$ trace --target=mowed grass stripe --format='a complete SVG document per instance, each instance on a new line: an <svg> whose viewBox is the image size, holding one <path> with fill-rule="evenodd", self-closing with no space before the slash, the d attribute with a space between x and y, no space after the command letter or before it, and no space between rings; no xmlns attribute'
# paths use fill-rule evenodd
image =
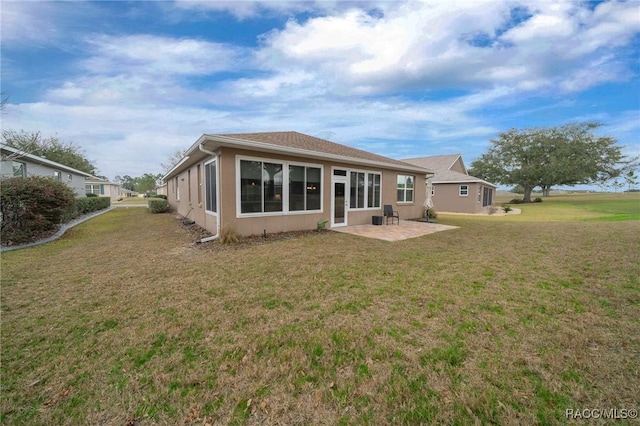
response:
<svg viewBox="0 0 640 426"><path fill-rule="evenodd" d="M72 229L58 242L2 255L2 424L89 424L222 423L403 424L432 423L565 424L565 408L635 406L640 385L637 368L640 363L640 262L638 256L640 221L582 221L582 209L554 198L534 207L573 212L575 217L549 221L525 220L530 206L524 206L521 219L441 216L440 223L459 225L460 229L393 243L330 232L231 250L198 249L171 215L150 215L143 209L115 210Z"/></svg>

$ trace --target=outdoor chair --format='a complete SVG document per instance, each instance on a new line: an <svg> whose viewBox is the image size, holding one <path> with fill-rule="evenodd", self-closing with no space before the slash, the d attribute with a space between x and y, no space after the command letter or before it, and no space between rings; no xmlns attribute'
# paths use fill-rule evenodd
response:
<svg viewBox="0 0 640 426"><path fill-rule="evenodd" d="M386 219L386 225L391 217L392 225L394 221L394 218L397 219L399 226L399 213L396 211L394 211L392 205L384 205L384 216Z"/></svg>

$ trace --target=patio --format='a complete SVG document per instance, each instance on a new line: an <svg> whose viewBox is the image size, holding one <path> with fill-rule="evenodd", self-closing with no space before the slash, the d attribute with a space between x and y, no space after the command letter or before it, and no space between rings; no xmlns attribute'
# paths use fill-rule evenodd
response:
<svg viewBox="0 0 640 426"><path fill-rule="evenodd" d="M430 223L407 220L401 220L400 224L386 225L375 225L369 224L348 226L344 227L332 228L333 231L347 233L359 236L378 239L388 241L399 241L411 238L419 237L425 235L437 232L459 228L458 227L434 223Z"/></svg>

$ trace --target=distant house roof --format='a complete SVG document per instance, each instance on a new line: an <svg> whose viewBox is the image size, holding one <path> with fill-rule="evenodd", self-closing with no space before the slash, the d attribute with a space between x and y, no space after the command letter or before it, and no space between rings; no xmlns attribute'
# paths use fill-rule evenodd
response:
<svg viewBox="0 0 640 426"><path fill-rule="evenodd" d="M34 163L48 166L59 170L78 175L88 177L94 177L90 174L59 163L49 160L45 158L34 155L13 147L4 144L0 144L0 150L10 153L15 159L27 159Z"/></svg>
<svg viewBox="0 0 640 426"><path fill-rule="evenodd" d="M495 188L496 185L476 177L469 175L462 160L461 154L453 154L449 155L443 155L405 159L403 161L433 170L435 172L435 176L432 181L434 183L482 183ZM465 174L451 169L458 160Z"/></svg>
<svg viewBox="0 0 640 426"><path fill-rule="evenodd" d="M430 171L418 165L407 163L365 151L293 131L278 132L245 133L233 134L205 134L185 152L185 156L175 167L166 174L165 179L169 178L183 170L187 165L193 163L192 156L201 157L202 149L211 151L223 146L241 148L256 151L260 151L327 160L331 160L348 163L397 169L418 173L430 173Z"/></svg>
<svg viewBox="0 0 640 426"><path fill-rule="evenodd" d="M88 184L103 184L114 185L119 186L119 184L103 179L93 176L89 177L85 177L85 183Z"/></svg>

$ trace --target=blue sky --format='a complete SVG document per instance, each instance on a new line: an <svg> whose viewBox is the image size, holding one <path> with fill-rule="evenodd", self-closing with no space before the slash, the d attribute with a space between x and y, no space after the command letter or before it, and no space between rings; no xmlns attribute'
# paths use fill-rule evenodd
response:
<svg viewBox="0 0 640 426"><path fill-rule="evenodd" d="M461 153L467 165L487 150L490 140L507 129L560 125L575 121L602 121L601 133L616 137L627 155L640 155L640 2L518 1L310 1L117 1L42 2L2 0L2 91L10 98L2 117L2 129L36 131L78 144L106 177L162 172L161 167L177 149L187 149L201 134L294 130L398 159L420 156Z"/></svg>

